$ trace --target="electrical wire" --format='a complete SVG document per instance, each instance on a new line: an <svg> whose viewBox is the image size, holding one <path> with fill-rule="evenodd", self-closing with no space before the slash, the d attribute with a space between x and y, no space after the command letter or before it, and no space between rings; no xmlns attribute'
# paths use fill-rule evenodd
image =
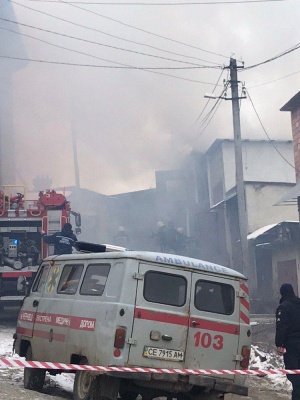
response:
<svg viewBox="0 0 300 400"><path fill-rule="evenodd" d="M221 103L221 99L223 95L226 91L228 87L229 83L228 81L221 94L214 105L205 117L202 122L200 126L201 126L205 125L203 129L199 134L200 137L203 134L213 118Z"/></svg>
<svg viewBox="0 0 300 400"><path fill-rule="evenodd" d="M256 67L260 66L273 61L282 57L294 51L299 49L300 47L300 43L297 44L291 48L284 51L276 56L272 57L271 58L259 63L246 67L244 67L243 71L255 68Z"/></svg>
<svg viewBox="0 0 300 400"><path fill-rule="evenodd" d="M262 122L261 118L260 118L252 100L248 90L245 88L247 95L251 103L257 117L264 132L266 136L276 151L283 160L294 169L295 169L294 165L291 164L281 153L275 145L266 130Z"/></svg>
<svg viewBox="0 0 300 400"><path fill-rule="evenodd" d="M209 103L211 99L208 99L202 110L193 124L194 127L198 121L201 117ZM222 70L220 75L213 89L212 93L214 93L215 90L218 85L221 78L223 74L224 70Z"/></svg>
<svg viewBox="0 0 300 400"><path fill-rule="evenodd" d="M197 137L195 137L187 143L185 145L182 150L182 151L178 152L178 155L186 153L191 148L189 147L194 147L199 138L203 134L215 115L221 103L221 99L224 94L229 86L229 82L227 82L223 89L221 94L218 96L217 100L207 114L203 119L200 126L204 126L201 132L197 133ZM218 84L220 77L215 85L215 88Z"/></svg>
<svg viewBox="0 0 300 400"><path fill-rule="evenodd" d="M163 39L169 41L189 47L195 49L211 54L219 56L227 59L229 57L224 55L207 50L179 41L160 35L134 26L115 19L110 17L104 16L104 15L88 9L74 5L74 4L67 1L61 0L58 1L61 3L66 4L73 7L84 11L101 17L102 18L112 21L127 27L155 36Z"/></svg>
<svg viewBox="0 0 300 400"><path fill-rule="evenodd" d="M269 85L267 84L273 83L286 78L296 74L300 73L300 70L295 72L284 76L271 81L266 82L259 84L249 87L249 89L251 89L259 87L265 85Z"/></svg>
<svg viewBox="0 0 300 400"><path fill-rule="evenodd" d="M172 59L164 57L149 54L136 51L117 47L85 39L68 35L53 31L40 28L34 26L21 23L4 18L0 18L0 20L15 24L21 26L29 27L29 28L48 33L71 39L93 44L114 49L132 53L144 56L156 58L165 60L192 65L203 68L219 68L221 67L206 66L202 66L198 64L185 61Z"/></svg>
<svg viewBox="0 0 300 400"><path fill-rule="evenodd" d="M121 2L93 2L89 1L85 2L81 1L72 2L72 3L102 5L110 5L114 6L116 5L120 6L127 5L131 6L135 5L140 6L173 6L196 5L216 5L223 4L221 5L232 4L240 4L255 3L280 2L289 1L287 0L233 0L227 1L222 0L218 1L192 2L167 3L169 2L159 3L132 2L127 3ZM55 0L30 0L29 1L35 2L54 3L59 2Z"/></svg>
<svg viewBox="0 0 300 400"><path fill-rule="evenodd" d="M0 58L7 59L20 60L24 61L42 63L60 65L72 66L85 67L104 68L107 69L128 69L151 70L185 70L198 69L202 67L145 67L123 66L113 66L103 65L89 64L75 63L55 61L36 59L17 57L10 56L4 55L0 55ZM195 82L205 83L204 82L196 81L195 79ZM2 29L1 26L0 29Z"/></svg>
<svg viewBox="0 0 300 400"><path fill-rule="evenodd" d="M134 41L127 39L114 35L108 33L95 28L93 28L80 24L74 22L63 18L58 17L54 15L47 13L19 3L13 0L6 0L8 1L19 6L30 10L50 17L59 20L91 31L100 33L113 38L131 43L139 45L160 51L179 56L191 58L195 58L195 57L188 56L173 52L162 49L154 46L139 42ZM198 58L196 58L200 61L221 66L220 64L215 63L205 60Z"/></svg>

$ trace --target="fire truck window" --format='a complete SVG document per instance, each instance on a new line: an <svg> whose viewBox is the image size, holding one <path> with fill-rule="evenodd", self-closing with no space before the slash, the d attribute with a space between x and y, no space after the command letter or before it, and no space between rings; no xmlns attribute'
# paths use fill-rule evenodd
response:
<svg viewBox="0 0 300 400"><path fill-rule="evenodd" d="M149 271L145 274L144 285L144 298L150 302L163 304L175 306L180 307L184 305L186 301L187 283L186 279L182 276L151 271Z"/></svg>
<svg viewBox="0 0 300 400"><path fill-rule="evenodd" d="M47 280L48 273L49 273L50 266L49 264L47 265L43 265L36 280L32 289L32 292L43 292L44 287Z"/></svg>
<svg viewBox="0 0 300 400"><path fill-rule="evenodd" d="M83 269L83 265L65 265L62 272L59 284L58 285L57 293L68 294L72 294L76 293L82 273Z"/></svg>
<svg viewBox="0 0 300 400"><path fill-rule="evenodd" d="M234 288L229 285L216 282L200 280L196 282L195 293L195 306L198 310L203 311L221 314L227 315L231 315L234 310Z"/></svg>
<svg viewBox="0 0 300 400"><path fill-rule="evenodd" d="M85 295L101 296L103 294L108 276L110 269L110 264L90 264L87 268L80 290L80 294Z"/></svg>

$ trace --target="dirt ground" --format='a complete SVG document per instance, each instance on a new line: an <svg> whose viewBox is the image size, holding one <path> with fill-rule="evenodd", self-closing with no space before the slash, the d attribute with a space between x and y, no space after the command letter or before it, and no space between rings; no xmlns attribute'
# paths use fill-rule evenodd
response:
<svg viewBox="0 0 300 400"><path fill-rule="evenodd" d="M42 394L34 391L26 390L20 386L13 383L5 382L1 381L0 384L0 396L1 400L48 400L52 399L59 400L71 400L72 396L68 393L64 392L63 394L58 388L45 388ZM224 400L287 400L291 398L290 394L276 391L269 389L265 389L256 387L255 377L254 379L251 378L252 381L249 384L250 388L248 397L244 397L232 395L226 395Z"/></svg>

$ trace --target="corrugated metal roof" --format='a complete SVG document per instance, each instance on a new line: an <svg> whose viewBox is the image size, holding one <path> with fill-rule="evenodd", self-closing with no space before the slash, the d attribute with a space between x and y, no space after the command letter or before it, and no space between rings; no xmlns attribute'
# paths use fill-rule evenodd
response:
<svg viewBox="0 0 300 400"><path fill-rule="evenodd" d="M271 224L260 228L248 235L247 238L249 240L253 240L269 231L275 227L284 224L299 224L299 221L283 221L275 224Z"/></svg>
<svg viewBox="0 0 300 400"><path fill-rule="evenodd" d="M257 230L248 235L247 238L248 240L252 239L256 239L259 236L265 233L271 229L280 224L273 224L265 226L261 228L260 228Z"/></svg>
<svg viewBox="0 0 300 400"><path fill-rule="evenodd" d="M295 110L296 108L300 108L300 90L296 95L291 98L280 110L281 111L291 111L291 112Z"/></svg>

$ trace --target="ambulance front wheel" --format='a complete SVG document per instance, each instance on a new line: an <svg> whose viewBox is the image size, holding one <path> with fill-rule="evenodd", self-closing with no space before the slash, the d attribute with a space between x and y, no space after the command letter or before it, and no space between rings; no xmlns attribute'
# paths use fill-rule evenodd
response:
<svg viewBox="0 0 300 400"><path fill-rule="evenodd" d="M46 372L45 369L25 368L24 369L24 388L30 390L41 391L43 387L45 379ZM26 361L32 361L33 358L32 353L32 349L30 345L27 349L26 356Z"/></svg>

